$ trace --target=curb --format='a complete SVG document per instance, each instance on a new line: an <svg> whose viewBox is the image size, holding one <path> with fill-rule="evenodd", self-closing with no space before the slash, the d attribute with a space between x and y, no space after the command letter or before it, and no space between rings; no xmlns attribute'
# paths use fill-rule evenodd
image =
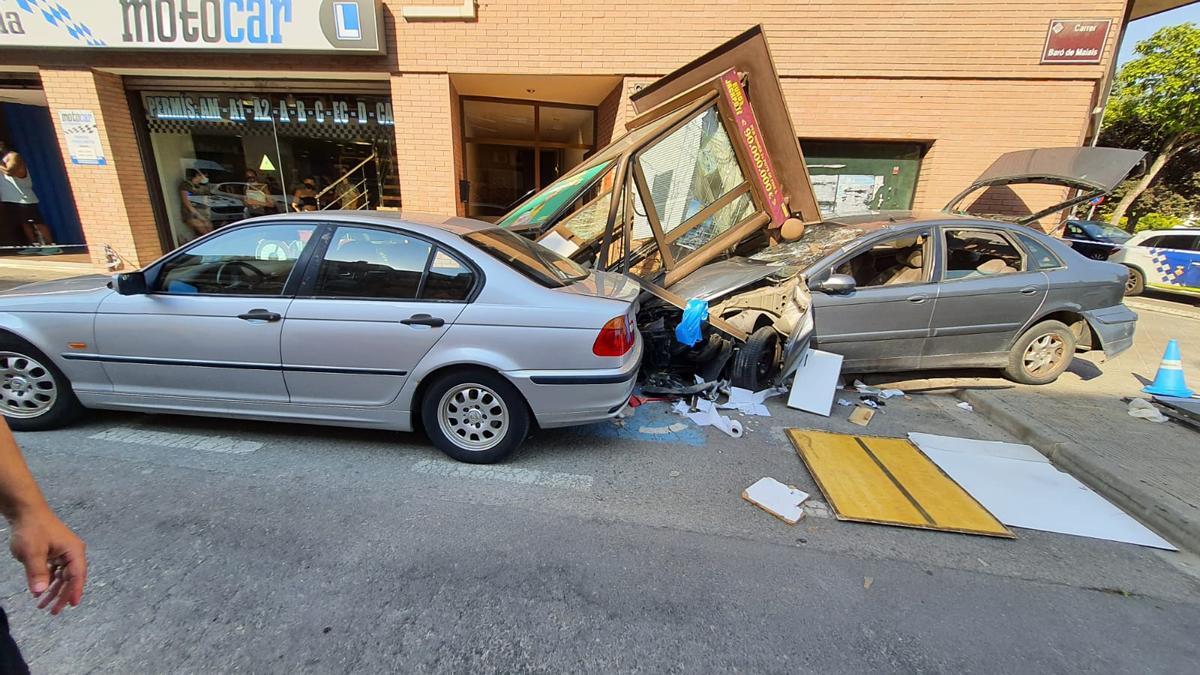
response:
<svg viewBox="0 0 1200 675"><path fill-rule="evenodd" d="M1101 465L1087 449L1042 423L1010 407L994 394L984 391L961 389L954 392L956 397L971 404L974 408L998 426L1035 448L1063 470L1073 475L1085 484L1183 550L1200 553L1200 524L1194 516L1178 508L1160 503L1152 493L1139 483L1116 473Z"/></svg>

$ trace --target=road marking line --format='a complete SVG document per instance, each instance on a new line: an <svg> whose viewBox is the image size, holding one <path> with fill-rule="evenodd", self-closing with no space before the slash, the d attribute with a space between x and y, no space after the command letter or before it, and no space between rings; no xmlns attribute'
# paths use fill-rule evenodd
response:
<svg viewBox="0 0 1200 675"><path fill-rule="evenodd" d="M584 491L592 489L594 477L590 475L550 472L501 466L474 465L442 460L420 460L411 467L414 472L444 477L492 480L554 488L563 488Z"/></svg>
<svg viewBox="0 0 1200 675"><path fill-rule="evenodd" d="M239 440L231 437L173 433L148 430L130 427L114 427L88 437L91 439L173 448L193 449L226 454L244 454L254 452L264 445L258 442Z"/></svg>

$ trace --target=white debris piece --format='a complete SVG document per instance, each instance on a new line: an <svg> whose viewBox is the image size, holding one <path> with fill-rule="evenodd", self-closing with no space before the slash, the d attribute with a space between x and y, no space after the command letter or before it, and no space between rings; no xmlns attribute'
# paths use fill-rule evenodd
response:
<svg viewBox="0 0 1200 675"><path fill-rule="evenodd" d="M755 392L739 387L730 387L728 401L716 407L722 409L735 409L746 415L771 417L770 413L764 403L766 399L786 392L786 388L772 388Z"/></svg>
<svg viewBox="0 0 1200 675"><path fill-rule="evenodd" d="M804 513L801 507L802 503L809 498L808 494L795 488L785 485L770 477L764 477L745 489L742 493L742 498L789 524L793 525L803 517Z"/></svg>
<svg viewBox="0 0 1200 675"><path fill-rule="evenodd" d="M1168 421L1167 417L1151 403L1144 399L1134 398L1130 400L1128 408L1128 414L1133 417L1157 423L1164 423Z"/></svg>
<svg viewBox="0 0 1200 675"><path fill-rule="evenodd" d="M838 398L836 403L840 406L847 407L854 405L849 401L842 398Z"/></svg>
<svg viewBox="0 0 1200 675"><path fill-rule="evenodd" d="M719 413L714 403L705 399L696 399L697 412L690 412L685 415L699 426L714 426L733 438L740 438L743 434L743 427L739 422Z"/></svg>
<svg viewBox="0 0 1200 675"><path fill-rule="evenodd" d="M1170 550L1174 547L1068 474L1060 471L1038 451L1028 445L991 441L983 441L909 432L908 437L932 461L998 519L1009 526L1117 541Z"/></svg>
<svg viewBox="0 0 1200 675"><path fill-rule="evenodd" d="M955 406L968 412L973 412L974 410L973 406L968 402L964 401L959 403Z"/></svg>
<svg viewBox="0 0 1200 675"><path fill-rule="evenodd" d="M796 371L787 403L789 407L829 417L831 411L843 359L841 355L809 348L802 357Z"/></svg>
<svg viewBox="0 0 1200 675"><path fill-rule="evenodd" d="M882 399L888 399L896 397L904 396L904 391L895 388L883 389L867 385L860 380L856 379L853 384L856 391L860 394L877 396Z"/></svg>

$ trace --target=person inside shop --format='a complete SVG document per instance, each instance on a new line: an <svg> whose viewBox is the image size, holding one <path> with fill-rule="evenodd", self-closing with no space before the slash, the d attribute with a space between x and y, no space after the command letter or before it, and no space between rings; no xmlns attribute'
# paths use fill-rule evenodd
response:
<svg viewBox="0 0 1200 675"><path fill-rule="evenodd" d="M47 225L42 221L38 206L39 200L34 190L32 178L21 155L5 141L0 138L0 200L3 211L0 240L0 255L16 251L24 244L34 248L17 251L23 254L28 253L53 254L62 250L53 246L53 237Z"/></svg>
<svg viewBox="0 0 1200 675"><path fill-rule="evenodd" d="M187 169L185 180L181 184L179 190L182 212L185 223L198 237L213 231L213 227L208 205L204 199L209 193L207 185L209 181L208 176L199 169Z"/></svg>
<svg viewBox="0 0 1200 675"><path fill-rule="evenodd" d="M251 168L246 170L245 179L246 184L244 196L245 216L252 217L276 212L275 204L271 198L271 193L268 184L262 180L257 170Z"/></svg>
<svg viewBox="0 0 1200 675"><path fill-rule="evenodd" d="M304 179L300 187L295 190L291 204L294 211L317 211L319 208L317 197L317 192L315 179L311 176Z"/></svg>

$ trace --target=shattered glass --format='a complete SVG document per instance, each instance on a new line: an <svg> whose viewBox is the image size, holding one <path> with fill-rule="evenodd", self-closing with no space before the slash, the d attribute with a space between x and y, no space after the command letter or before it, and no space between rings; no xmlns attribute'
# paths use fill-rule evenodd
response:
<svg viewBox="0 0 1200 675"><path fill-rule="evenodd" d="M865 234L866 230L836 223L824 222L808 226L800 239L765 249L751 256L751 260L791 265L805 269L835 250L858 239Z"/></svg>
<svg viewBox="0 0 1200 675"><path fill-rule="evenodd" d="M638 161L651 193L650 198L658 215L664 234L669 234L697 213L746 181L729 137L714 105L641 153Z"/></svg>

